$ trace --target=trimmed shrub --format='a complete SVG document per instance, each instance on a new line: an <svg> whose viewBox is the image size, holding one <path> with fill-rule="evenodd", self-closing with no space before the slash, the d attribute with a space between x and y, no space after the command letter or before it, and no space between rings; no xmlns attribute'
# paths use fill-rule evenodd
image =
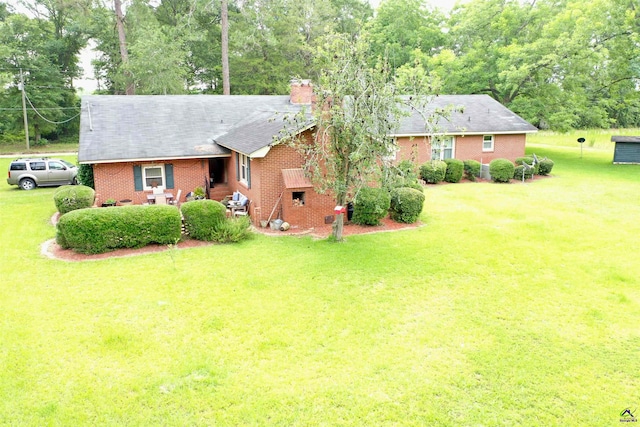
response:
<svg viewBox="0 0 640 427"><path fill-rule="evenodd" d="M133 205L106 209L85 209L72 211L60 217L57 227L57 241L63 248L71 248L80 253L91 254L101 253L121 248L136 248L145 246L152 243L165 244L174 244L181 239L181 219L179 210L172 206L164 205L137 206Z"/></svg>
<svg viewBox="0 0 640 427"><path fill-rule="evenodd" d="M545 175L545 176L550 174L552 169L553 169L554 163L551 159L545 158L540 161L539 165L538 174L541 175Z"/></svg>
<svg viewBox="0 0 640 427"><path fill-rule="evenodd" d="M461 160L457 159L446 159L443 161L447 164L444 181L451 183L458 183L462 178L464 171L464 164Z"/></svg>
<svg viewBox="0 0 640 427"><path fill-rule="evenodd" d="M210 241L216 241L216 232L222 228L226 220L226 207L218 201L204 199L186 202L181 205L181 210L184 218L185 230L191 237L197 240Z"/></svg>
<svg viewBox="0 0 640 427"><path fill-rule="evenodd" d="M390 213L390 217L395 221L405 223L412 223L416 222L419 216L422 211L425 199L424 192L405 187L392 190L391 194Z"/></svg>
<svg viewBox="0 0 640 427"><path fill-rule="evenodd" d="M424 191L423 186L419 183L417 182L413 183L409 183L405 182L404 184L400 185L397 187L395 188L410 188L418 191L422 193Z"/></svg>
<svg viewBox="0 0 640 427"><path fill-rule="evenodd" d="M494 182L499 182L508 183L514 177L515 167L513 163L507 159L495 159L490 162L489 170L491 177Z"/></svg>
<svg viewBox="0 0 640 427"><path fill-rule="evenodd" d="M518 180L522 180L523 178L523 172L524 174L524 179L530 179L533 177L534 173L534 169L532 168L525 169L524 164L523 166L522 164L515 167L514 172L513 178Z"/></svg>
<svg viewBox="0 0 640 427"><path fill-rule="evenodd" d="M534 163L534 157L532 156L523 156L525 157L520 157L516 158L515 162L516 166L525 163L528 165L534 165L534 169L533 174L538 174L539 163L535 163L535 166ZM520 174L520 179L522 179L522 174Z"/></svg>
<svg viewBox="0 0 640 427"><path fill-rule="evenodd" d="M80 164L78 169L78 173L77 177L80 183L80 184L91 187L91 188L95 188L94 182L93 165L87 164Z"/></svg>
<svg viewBox="0 0 640 427"><path fill-rule="evenodd" d="M88 208L93 205L95 198L95 191L90 187L82 185L65 185L58 188L54 193L53 197L56 208L61 215L63 215L74 210Z"/></svg>
<svg viewBox="0 0 640 427"><path fill-rule="evenodd" d="M390 205L390 196L388 191L382 188L363 187L358 193L354 205L354 210L352 218L352 222L363 225L378 225L381 219L387 215Z"/></svg>
<svg viewBox="0 0 640 427"><path fill-rule="evenodd" d="M446 173L447 165L444 161L437 160L433 160L423 164L420 168L420 177L428 183L435 184L443 181L445 177Z"/></svg>
<svg viewBox="0 0 640 427"><path fill-rule="evenodd" d="M481 162L471 159L463 161L465 177L470 180L475 182L481 171Z"/></svg>

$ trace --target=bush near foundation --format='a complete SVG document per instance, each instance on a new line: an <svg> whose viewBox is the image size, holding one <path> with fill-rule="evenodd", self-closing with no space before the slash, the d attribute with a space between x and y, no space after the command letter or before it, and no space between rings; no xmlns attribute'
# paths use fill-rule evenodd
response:
<svg viewBox="0 0 640 427"><path fill-rule="evenodd" d="M550 174L552 169L553 169L554 163L551 159L545 158L540 161L538 170L538 174L541 175L545 176Z"/></svg>
<svg viewBox="0 0 640 427"><path fill-rule="evenodd" d="M481 163L476 160L471 159L463 161L464 167L464 173L466 178L470 180L475 182L480 175L481 167Z"/></svg>
<svg viewBox="0 0 640 427"><path fill-rule="evenodd" d="M378 225L381 219L387 215L390 205L390 196L387 190L381 188L363 187L358 193L357 197L354 203L354 210L352 222L363 225Z"/></svg>
<svg viewBox="0 0 640 427"><path fill-rule="evenodd" d="M539 163L535 162L534 157L532 156L523 156L525 157L520 157L516 158L515 163L516 166L521 165L525 163L530 166L534 165L534 169L533 173L538 175ZM520 175L520 178L522 178L522 175Z"/></svg>
<svg viewBox="0 0 640 427"><path fill-rule="evenodd" d="M422 179L431 184L436 184L443 181L445 177L446 173L447 165L444 161L436 160L432 160L421 165L420 170L420 175Z"/></svg>
<svg viewBox="0 0 640 427"><path fill-rule="evenodd" d="M535 168L531 168L525 169L525 166L521 164L515 167L513 178L517 180L522 180L523 178L523 173L524 175L524 179L530 179L533 177Z"/></svg>
<svg viewBox="0 0 640 427"><path fill-rule="evenodd" d="M74 210L88 208L93 205L95 198L95 192L91 187L80 185L65 185L58 188L55 192L53 197L56 208L61 215L63 215Z"/></svg>
<svg viewBox="0 0 640 427"><path fill-rule="evenodd" d="M490 162L489 170L491 177L494 182L507 183L513 178L515 170L515 166L510 160L506 159L495 159Z"/></svg>
<svg viewBox="0 0 640 427"><path fill-rule="evenodd" d="M461 160L457 159L446 159L443 161L447 164L444 181L451 183L458 183L462 178L464 171L464 164Z"/></svg>
<svg viewBox="0 0 640 427"><path fill-rule="evenodd" d="M185 229L191 238L198 240L209 241L218 241L216 237L226 221L226 208L221 202L205 199L200 200L195 200L183 203L181 207L182 214L184 218Z"/></svg>
<svg viewBox="0 0 640 427"><path fill-rule="evenodd" d="M397 222L408 223L412 223L416 222L423 208L425 197L424 193L411 188L404 187L395 189L391 192L390 215L391 219Z"/></svg>
<svg viewBox="0 0 640 427"><path fill-rule="evenodd" d="M118 207L75 210L60 217L57 227L57 242L64 248L70 248L78 252L86 254L96 254L122 248L139 248L153 243L162 244L174 244L181 239L181 219L179 210L173 206L163 205L137 206L133 205Z"/></svg>

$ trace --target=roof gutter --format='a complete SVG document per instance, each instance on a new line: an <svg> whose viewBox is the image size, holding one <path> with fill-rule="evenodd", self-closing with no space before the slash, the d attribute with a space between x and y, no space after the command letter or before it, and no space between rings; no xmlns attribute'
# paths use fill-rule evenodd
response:
<svg viewBox="0 0 640 427"><path fill-rule="evenodd" d="M466 132L462 131L456 132L437 132L432 134L424 133L391 134L390 136L395 138L406 137L419 137L442 136L459 136L484 135L501 135L524 134L529 134L536 133L539 131L538 130L514 131L501 131L497 132L493 131L481 132Z"/></svg>
<svg viewBox="0 0 640 427"><path fill-rule="evenodd" d="M227 158L231 156L231 154L219 154L217 155L197 156L179 157L173 156L167 157L147 158L107 159L103 160L89 161L79 160L79 164L97 164L120 163L145 163L162 161L183 160L201 159L218 158Z"/></svg>

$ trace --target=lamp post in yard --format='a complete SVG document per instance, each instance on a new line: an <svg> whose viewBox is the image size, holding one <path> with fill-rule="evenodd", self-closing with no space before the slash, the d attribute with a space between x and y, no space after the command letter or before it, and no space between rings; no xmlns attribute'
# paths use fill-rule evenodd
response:
<svg viewBox="0 0 640 427"><path fill-rule="evenodd" d="M581 155L580 157L582 160L583 156L583 145L585 141L585 138L581 137L577 139L577 141L580 145L581 149Z"/></svg>

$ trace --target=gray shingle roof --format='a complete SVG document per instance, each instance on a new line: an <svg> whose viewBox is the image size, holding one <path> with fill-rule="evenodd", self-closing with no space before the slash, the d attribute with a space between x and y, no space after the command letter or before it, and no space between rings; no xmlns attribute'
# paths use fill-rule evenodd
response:
<svg viewBox="0 0 640 427"><path fill-rule="evenodd" d="M250 114L259 114L266 117L278 112L289 111L299 108L290 104L288 95L282 96L226 96L204 95L140 96L92 95L83 97L80 132L79 162L84 163L113 162L132 160L147 160L216 157L229 154L229 149L216 144L215 140L229 131ZM251 144L267 146L271 142L271 135L257 134Z"/></svg>
<svg viewBox="0 0 640 427"><path fill-rule="evenodd" d="M288 95L276 96L246 96L192 95L148 96L91 95L82 97L82 109L80 129L80 144L78 158L81 163L115 162L135 160L153 160L228 156L231 150L249 155L272 144L273 138L285 127L284 114L298 112L301 107L290 104ZM512 133L535 132L536 128L487 95L442 95L433 99L430 106L434 108L456 107L463 106L464 112L453 112L448 120L441 119L435 130L439 133L456 134L485 133ZM420 114L414 113L402 119L397 135L424 135L426 130Z"/></svg>
<svg viewBox="0 0 640 427"><path fill-rule="evenodd" d="M453 134L474 134L523 133L537 132L537 128L489 96L485 95L441 95L432 99L428 106L429 111L451 107L457 108L462 107L460 112L451 112L448 119L442 118L436 123L433 129L434 133ZM413 112L410 116L402 118L397 135L425 135L425 124L420 114ZM406 100L409 97L402 97Z"/></svg>

